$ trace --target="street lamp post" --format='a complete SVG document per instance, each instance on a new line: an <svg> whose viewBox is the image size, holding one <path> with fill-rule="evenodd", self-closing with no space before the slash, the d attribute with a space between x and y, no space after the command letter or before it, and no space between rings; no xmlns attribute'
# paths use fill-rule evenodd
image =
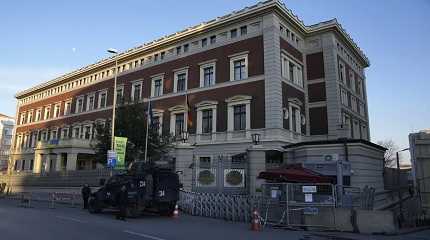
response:
<svg viewBox="0 0 430 240"><path fill-rule="evenodd" d="M110 148L113 152L114 148L114 144L115 128L115 118L116 110L117 92L117 88L118 64L118 58L117 56L118 52L116 49L110 48L106 51L109 53L114 54L115 60L114 78L114 82L113 101L112 112L111 131L111 148ZM111 165L110 170L110 176L114 175L113 174L113 169Z"/></svg>
<svg viewBox="0 0 430 240"><path fill-rule="evenodd" d="M110 48L106 51L112 54L115 54L115 61L114 78L114 85L113 102L112 113L111 132L111 150L114 150L114 146L115 124L116 108L117 94L117 82L118 68L117 70L118 63L118 59L116 56L118 53L118 51L116 49Z"/></svg>
<svg viewBox="0 0 430 240"><path fill-rule="evenodd" d="M396 152L397 173L397 181L398 189L399 207L399 227L401 227L403 219L402 206L402 197L400 181L400 166L399 153L405 151L409 150L409 148L406 148Z"/></svg>

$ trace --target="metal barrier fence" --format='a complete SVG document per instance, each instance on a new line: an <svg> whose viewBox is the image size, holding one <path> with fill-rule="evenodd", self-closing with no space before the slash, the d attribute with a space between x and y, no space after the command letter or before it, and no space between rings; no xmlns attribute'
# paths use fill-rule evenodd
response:
<svg viewBox="0 0 430 240"><path fill-rule="evenodd" d="M232 195L217 193L180 192L180 199L178 203L181 210L192 215L203 216L228 220L233 221L247 222L251 221L251 214L254 209L258 210L260 214L260 219L263 225L267 225L283 227L312 227L329 228L335 226L336 190L335 186L330 184L314 184L282 183L273 183L269 184L263 184L262 189L263 189L262 196L238 195Z"/></svg>
<svg viewBox="0 0 430 240"><path fill-rule="evenodd" d="M4 198L18 201L18 207L32 207L32 203L36 201L37 202L43 202L48 203L48 208L56 208L57 204L68 205L72 207L76 207L80 206L82 201L80 193L53 192L19 192L17 193L7 194L3 194Z"/></svg>
<svg viewBox="0 0 430 240"><path fill-rule="evenodd" d="M180 199L178 204L182 211L192 215L224 219L229 221L250 222L252 210L261 208L262 198L258 197L252 197L248 195L230 195L218 193L203 193L180 191Z"/></svg>
<svg viewBox="0 0 430 240"><path fill-rule="evenodd" d="M290 183L272 183L268 184L263 184L263 203L262 216L266 225L285 227L307 227L330 228L335 226L336 190L335 186L331 184L312 184Z"/></svg>

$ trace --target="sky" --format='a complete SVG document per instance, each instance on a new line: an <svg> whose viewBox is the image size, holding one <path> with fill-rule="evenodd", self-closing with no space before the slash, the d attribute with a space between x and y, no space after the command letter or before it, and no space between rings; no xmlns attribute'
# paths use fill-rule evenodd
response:
<svg viewBox="0 0 430 240"><path fill-rule="evenodd" d="M211 1L191 0L160 0L156 1L142 0L127 0L117 1L101 0L45 1L15 0L3 2L0 11L0 113L15 116L16 104L15 93L63 74L107 57L106 49L113 47L119 50L125 50L211 19L256 3L252 0L215 0ZM391 139L401 148L408 147L408 134L430 127L430 73L430 0L415 0L411 1L395 0L378 1L368 0L284 0L285 4L308 25L334 18L338 20L370 60L371 66L366 69L371 138L373 142Z"/></svg>

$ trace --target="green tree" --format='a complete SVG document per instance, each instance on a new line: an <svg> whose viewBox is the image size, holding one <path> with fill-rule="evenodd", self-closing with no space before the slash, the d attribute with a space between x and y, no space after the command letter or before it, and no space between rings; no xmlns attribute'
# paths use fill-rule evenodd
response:
<svg viewBox="0 0 430 240"><path fill-rule="evenodd" d="M126 158L125 157L126 165L135 160L144 160L146 140L146 109L143 104L136 103L134 104L125 104L118 107L116 114L115 136L123 137L127 137ZM149 128L148 141L148 159L153 162L160 159L171 150L174 139L172 135L168 133L159 134L158 126L151 125ZM111 130L110 121L105 124L98 124L96 127L96 142L93 147L96 153L96 158L98 162L105 165L107 157L107 152L110 148L111 142Z"/></svg>

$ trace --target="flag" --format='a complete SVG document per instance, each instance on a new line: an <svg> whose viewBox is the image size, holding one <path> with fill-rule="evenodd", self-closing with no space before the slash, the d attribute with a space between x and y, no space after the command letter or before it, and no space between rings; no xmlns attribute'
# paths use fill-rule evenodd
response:
<svg viewBox="0 0 430 240"><path fill-rule="evenodd" d="M187 120L187 127L189 132L189 128L191 128L192 124L191 108L190 105L188 97L188 94L186 94L186 104Z"/></svg>

